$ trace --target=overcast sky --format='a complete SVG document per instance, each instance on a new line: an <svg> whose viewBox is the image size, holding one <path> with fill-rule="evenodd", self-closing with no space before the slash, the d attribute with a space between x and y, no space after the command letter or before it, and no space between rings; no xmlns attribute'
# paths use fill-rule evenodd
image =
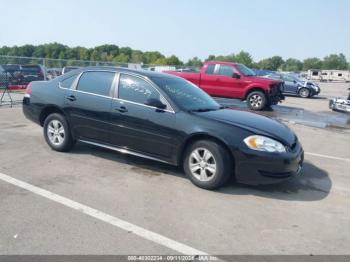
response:
<svg viewBox="0 0 350 262"><path fill-rule="evenodd" d="M127 46L144 51L159 51L166 55L175 54L183 60L196 56L204 58L211 54L217 55L221 54L225 55L243 50L250 52L255 60L276 55L280 55L285 58L293 57L301 59L315 56L321 58L331 53L344 53L350 61L350 0L251 0L247 1L223 0L78 0L0 0L1 19L0 46L9 45L39 44L57 42L72 46L92 47L106 43Z"/></svg>

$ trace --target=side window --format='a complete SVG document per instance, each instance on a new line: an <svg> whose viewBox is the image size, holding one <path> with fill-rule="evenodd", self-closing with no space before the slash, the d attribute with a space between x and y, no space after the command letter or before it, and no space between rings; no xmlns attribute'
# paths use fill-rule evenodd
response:
<svg viewBox="0 0 350 262"><path fill-rule="evenodd" d="M95 94L106 96L110 96L110 91L115 74L116 73L110 72L97 71L95 72L84 72L80 78L80 79L77 86L77 90Z"/></svg>
<svg viewBox="0 0 350 262"><path fill-rule="evenodd" d="M125 100L137 103L143 104L150 98L161 99L159 92L151 85L143 79L129 75L121 74L120 77L118 90L119 94L119 98Z"/></svg>
<svg viewBox="0 0 350 262"><path fill-rule="evenodd" d="M284 80L288 82L292 82L295 80L287 76L284 76Z"/></svg>
<svg viewBox="0 0 350 262"><path fill-rule="evenodd" d="M64 88L70 89L75 80L76 80L77 76L78 75L74 75L70 77L65 79L64 80L60 82L60 86Z"/></svg>
<svg viewBox="0 0 350 262"><path fill-rule="evenodd" d="M218 75L221 75L226 76L232 78L233 74L236 71L233 68L225 65L220 65L219 72L218 70Z"/></svg>
<svg viewBox="0 0 350 262"><path fill-rule="evenodd" d="M214 73L215 68L215 64L209 64L206 70L205 74L209 75L213 75Z"/></svg>

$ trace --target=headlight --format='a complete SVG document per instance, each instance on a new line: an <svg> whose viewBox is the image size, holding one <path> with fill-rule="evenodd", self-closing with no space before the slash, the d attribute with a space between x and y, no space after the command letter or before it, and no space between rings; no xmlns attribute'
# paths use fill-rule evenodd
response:
<svg viewBox="0 0 350 262"><path fill-rule="evenodd" d="M286 152L286 148L279 142L270 138L263 136L258 135L254 135L248 137L244 139L245 144L251 149L259 151L272 152L277 152L281 153Z"/></svg>

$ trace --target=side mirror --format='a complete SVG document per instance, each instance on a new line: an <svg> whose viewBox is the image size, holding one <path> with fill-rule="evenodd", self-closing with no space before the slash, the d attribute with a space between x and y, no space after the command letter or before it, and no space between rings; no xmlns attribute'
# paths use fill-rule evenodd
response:
<svg viewBox="0 0 350 262"><path fill-rule="evenodd" d="M297 82L296 80L293 81L295 85Z"/></svg>
<svg viewBox="0 0 350 262"><path fill-rule="evenodd" d="M232 78L239 79L240 79L241 75L240 77L240 74L239 74L235 72L234 72L232 76Z"/></svg>
<svg viewBox="0 0 350 262"><path fill-rule="evenodd" d="M145 103L145 105L157 108L158 109L166 109L166 105L162 103L159 99L151 98L149 98Z"/></svg>

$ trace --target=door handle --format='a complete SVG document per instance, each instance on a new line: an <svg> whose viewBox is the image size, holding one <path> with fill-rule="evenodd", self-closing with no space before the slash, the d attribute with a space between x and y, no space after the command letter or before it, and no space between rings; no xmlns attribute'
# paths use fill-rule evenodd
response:
<svg viewBox="0 0 350 262"><path fill-rule="evenodd" d="M116 108L114 109L122 113L128 112L128 109L124 106L120 106L122 107Z"/></svg>
<svg viewBox="0 0 350 262"><path fill-rule="evenodd" d="M77 100L75 96L73 95L71 95L65 98L68 100L71 101L76 101Z"/></svg>

